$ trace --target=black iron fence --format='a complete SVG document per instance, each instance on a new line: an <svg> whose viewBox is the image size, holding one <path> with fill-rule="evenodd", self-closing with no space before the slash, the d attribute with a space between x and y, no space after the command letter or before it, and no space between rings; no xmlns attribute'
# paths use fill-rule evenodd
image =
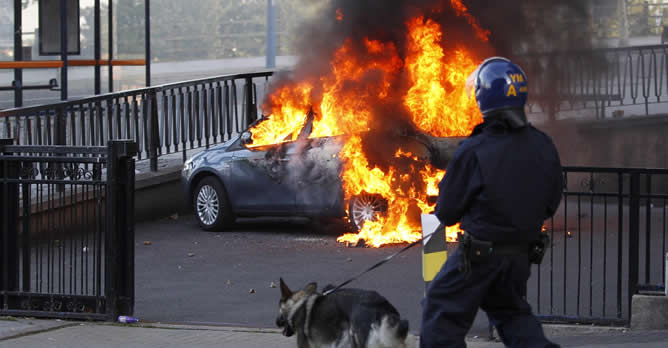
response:
<svg viewBox="0 0 668 348"><path fill-rule="evenodd" d="M81 147L69 146L26 146L12 145L12 140L0 139L0 229L2 241L0 248L0 315L25 316L41 316L80 319L113 319L120 314L132 315L134 307L134 157L137 152L137 144L131 141L110 141L106 147L94 146Z"/></svg>
<svg viewBox="0 0 668 348"><path fill-rule="evenodd" d="M258 118L258 100L266 90L271 71L254 73L222 76L108 94L48 105L29 107L0 111L0 137L13 139L19 145L104 146L109 140L122 139L133 139L139 146L138 159L150 158L152 172L157 170L159 156L181 152L185 161L186 151L226 141ZM264 84L263 88L258 88L258 84Z"/></svg>
<svg viewBox="0 0 668 348"><path fill-rule="evenodd" d="M103 95L55 104L0 111L0 136L15 139L17 144L34 145L100 146L113 139L133 139L140 145L138 159L151 158L151 170L157 170L157 158L163 155L180 152L186 157L186 151L225 141L254 121L259 116L258 105L268 88L268 82L274 71L265 71L256 73L221 76ZM559 52L525 55L516 58L531 78L529 112L545 114L554 119L557 113L592 109L597 118L611 117L615 111L631 114L648 114L666 113L664 104L668 102L668 45L655 45L605 49L589 52Z"/></svg>
<svg viewBox="0 0 668 348"><path fill-rule="evenodd" d="M592 109L598 119L613 116L609 109L626 111L626 114L648 114L667 113L661 104L668 103L668 45L656 45L603 49L592 52L568 52L521 56L518 60L532 80L530 99L530 112L547 113L552 117L559 112Z"/></svg>
<svg viewBox="0 0 668 348"><path fill-rule="evenodd" d="M665 282L666 228L666 210L668 195L668 169L633 169L566 167L564 171L565 179L564 200L555 217L546 222L545 227L553 242L542 265L533 267L529 297L535 311L547 321L587 322L603 324L628 324L630 319L631 296L639 292L663 290Z"/></svg>

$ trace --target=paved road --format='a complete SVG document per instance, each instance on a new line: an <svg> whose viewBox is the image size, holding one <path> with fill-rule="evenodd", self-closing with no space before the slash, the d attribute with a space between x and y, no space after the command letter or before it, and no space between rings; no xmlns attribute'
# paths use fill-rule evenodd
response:
<svg viewBox="0 0 668 348"><path fill-rule="evenodd" d="M348 248L334 241L341 228L335 224L324 227L298 221L284 220L245 224L227 233L210 233L199 230L193 216L168 219L136 225L136 315L143 320L169 322L212 323L260 327L274 327L280 289L271 287L272 282L277 285L280 276L293 288L302 286L315 280L321 287L329 283L337 283L396 251L399 247L389 247L378 249ZM420 324L421 301L424 289L421 273L421 256L419 248L414 248L355 283L352 286L376 290L388 298L411 324L411 332L417 332ZM484 335L486 322L484 316L478 319L472 335ZM150 245L145 245L143 241L150 241Z"/></svg>
<svg viewBox="0 0 668 348"><path fill-rule="evenodd" d="M175 219L166 219L137 225L136 274L137 315L146 320L176 322L221 323L265 327L273 327L279 293L278 289L269 286L282 277L294 288L312 281L318 282L320 286L340 282L364 268L397 251L399 247L387 247L379 249L349 248L335 242L343 227L336 224L318 226L304 221L292 220L268 220L240 225L231 232L211 233L200 231L192 215ZM621 319L628 316L626 281L628 274L627 235L622 242L623 249L621 265L617 256L619 226L614 208L604 215L601 206L580 211L568 208L569 226L564 227L561 209L553 227L555 240L553 256L548 253L539 273L535 267L529 285L529 300L536 310L548 315L602 318L615 318L621 308ZM376 290L387 297L410 322L413 332L417 332L420 323L421 301L425 290L421 276L421 256L419 248L415 248L358 281L354 286ZM486 321L485 315L479 315L473 330L474 335L485 335ZM654 233L651 240L660 248L663 244L663 233ZM652 215L662 219L663 208L656 208ZM617 303L617 288L621 283L622 303ZM580 224L570 226L577 218L573 214L581 214ZM628 226L625 222L622 230L626 235ZM537 302L540 287L540 308ZM662 269L657 265L652 273ZM571 238L563 236L570 231Z"/></svg>

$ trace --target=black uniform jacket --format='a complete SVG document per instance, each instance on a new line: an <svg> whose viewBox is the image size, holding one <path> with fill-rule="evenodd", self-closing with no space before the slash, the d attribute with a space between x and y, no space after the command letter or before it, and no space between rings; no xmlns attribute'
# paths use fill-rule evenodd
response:
<svg viewBox="0 0 668 348"><path fill-rule="evenodd" d="M486 119L484 123L478 126L472 135L461 143L449 164L445 175L439 186L439 195L435 213L441 222L448 226L461 222L462 229L481 240L506 243L527 243L536 240L545 220L553 215L559 206L562 195L563 177L560 161L557 150L549 137L530 125L513 129L502 120Z"/></svg>

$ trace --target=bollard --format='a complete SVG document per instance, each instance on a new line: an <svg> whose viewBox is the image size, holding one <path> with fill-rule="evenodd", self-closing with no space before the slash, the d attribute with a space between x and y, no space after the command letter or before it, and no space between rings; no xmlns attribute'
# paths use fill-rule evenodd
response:
<svg viewBox="0 0 668 348"><path fill-rule="evenodd" d="M423 279L425 283L425 292L428 287L446 261L448 256L445 229L436 216L432 214L424 214L421 216L422 232L423 238L422 261ZM489 324L489 341L495 341L494 328L488 316ZM438 228L443 233L434 233ZM667 265L668 263L668 253L667 255Z"/></svg>
<svg viewBox="0 0 668 348"><path fill-rule="evenodd" d="M425 290L437 274L447 259L447 252L445 236L445 229L443 228L443 233L436 233L425 239L423 239L422 260L423 279L425 283ZM422 214L422 233L424 237L434 232L437 228L441 228L440 223L436 216L431 214Z"/></svg>

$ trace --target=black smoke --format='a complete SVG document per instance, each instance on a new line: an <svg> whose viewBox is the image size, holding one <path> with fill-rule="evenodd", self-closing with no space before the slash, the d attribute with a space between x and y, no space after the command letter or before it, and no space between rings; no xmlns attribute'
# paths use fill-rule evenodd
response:
<svg viewBox="0 0 668 348"><path fill-rule="evenodd" d="M406 22L419 15L440 23L444 34L441 45L446 52L463 43L481 59L490 56L505 56L519 63L529 75L533 95L547 113L553 113L556 104L562 102L567 97L554 95L554 89L561 84L560 80L571 67L563 55L575 52L588 61L588 66L603 68L605 60L593 53L592 47L599 46L591 29L591 16L586 1L576 0L461 0L479 27L489 31L489 42L480 42L478 33L467 17L454 10L450 0L330 0L320 10L317 15L302 25L296 34L297 39L296 46L300 59L289 80L298 81L306 77L319 76L328 72L333 53L348 40L362 52L364 39L376 40L394 43L401 55L404 51L407 32Z"/></svg>
<svg viewBox="0 0 668 348"><path fill-rule="evenodd" d="M446 53L461 45L472 51L480 60L492 56L505 56L517 61L524 67L528 74L532 91L548 91L559 84L558 80L567 66L552 59L554 52L590 51L595 44L590 24L590 15L582 0L504 0L462 0L471 16L464 16L453 8L450 0L329 0L320 10L318 15L303 24L295 34L297 38L296 49L300 56L299 62L292 72L285 75L275 84L276 88L302 80L317 81L317 77L327 75L331 69L330 63L336 51L346 42L350 42L360 55L366 54L365 39L393 43L403 60L406 49L408 31L407 21L419 16L435 21L440 24L443 34L441 45ZM401 165L393 155L398 147L405 147L397 135L396 129L414 131L402 105L401 94L405 89L401 81L395 81L397 95L375 105L376 123L372 125L373 132L364 137L364 151L372 164L384 168L391 165L412 177L419 177L412 163ZM560 102L560 97L552 94L543 101L549 108ZM488 42L480 41L480 32L476 27L489 31ZM357 86L354 81L349 86L351 90L365 87L363 83ZM374 71L369 71L367 79L375 79ZM320 92L316 88L314 100ZM271 107L262 111L271 113ZM416 140L424 139L417 135Z"/></svg>
<svg viewBox="0 0 668 348"><path fill-rule="evenodd" d="M349 39L356 44L361 44L364 38L393 42L401 50L406 38L406 22L417 15L438 21L444 30L443 47L447 50L452 44L464 42L477 48L482 55L498 55L512 57L538 52L570 51L591 49L596 43L590 24L591 20L586 1L576 0L461 0L478 23L490 32L488 45L479 43L476 33L466 17L458 15L453 9L449 0L332 0L320 11L318 16L305 23L297 33L297 50L302 58L299 70L314 72L325 69L334 51ZM337 13L344 15L342 20L337 20Z"/></svg>

